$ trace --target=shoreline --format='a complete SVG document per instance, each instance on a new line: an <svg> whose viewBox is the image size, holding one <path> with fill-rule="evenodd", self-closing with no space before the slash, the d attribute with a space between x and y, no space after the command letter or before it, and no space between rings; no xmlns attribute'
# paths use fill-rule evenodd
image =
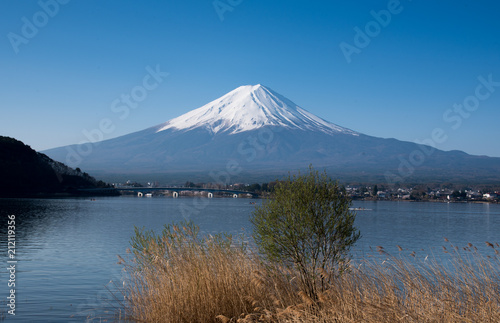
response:
<svg viewBox="0 0 500 323"><path fill-rule="evenodd" d="M79 194L69 193L58 193L34 195L12 196L0 196L0 199L57 199L61 198L65 199L78 198L115 197L122 197L151 198L174 198L166 194L154 195L151 197L137 197L137 195L131 194L121 194L117 189L106 189L108 191L105 192L90 194L92 192L80 192ZM450 203L457 204L459 203L464 204L468 203L473 204L500 204L500 201L494 200L489 201L469 200L464 201L442 200L425 200L391 199L352 199L352 202L394 202L417 203ZM238 196L239 199L260 200L268 199L268 196ZM183 194L178 196L181 198L209 198L199 194ZM213 195L213 198L220 198L231 199L234 197L228 196Z"/></svg>

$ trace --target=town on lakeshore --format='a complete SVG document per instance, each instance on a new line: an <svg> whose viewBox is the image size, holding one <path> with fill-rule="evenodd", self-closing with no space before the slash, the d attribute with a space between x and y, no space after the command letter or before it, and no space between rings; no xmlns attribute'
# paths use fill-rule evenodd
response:
<svg viewBox="0 0 500 323"><path fill-rule="evenodd" d="M447 184L423 184L399 186L392 186L385 184L348 184L344 186L346 193L354 200L388 200L446 202L480 202L500 203L500 187L486 185L462 186L449 183ZM163 196L206 196L211 197L215 196L222 197L269 197L273 191L277 181L250 184L246 183L225 184L217 183L195 183L188 181L182 185L172 185L168 186L162 185L158 182L138 183L129 180L125 183L113 183L112 186L124 195L137 195L142 197Z"/></svg>

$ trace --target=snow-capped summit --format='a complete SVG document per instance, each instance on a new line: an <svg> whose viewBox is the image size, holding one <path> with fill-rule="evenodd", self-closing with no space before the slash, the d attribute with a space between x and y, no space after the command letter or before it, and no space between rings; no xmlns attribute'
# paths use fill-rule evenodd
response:
<svg viewBox="0 0 500 323"><path fill-rule="evenodd" d="M253 130L266 126L279 126L291 129L296 129L318 131L331 134L338 133L357 135L357 133L351 130L326 121L301 108L290 100L261 84L241 86L221 97L199 108L182 115L158 126L157 133L168 129L181 130L188 130L196 128L204 128L215 134L225 132L232 134Z"/></svg>
<svg viewBox="0 0 500 323"><path fill-rule="evenodd" d="M302 109L291 101L262 85L240 87L214 101L165 123L133 133L99 142L89 148L86 144L73 145L51 149L43 152L55 160L63 162L74 168L79 167L109 181L125 180L131 176L148 181L152 178L169 183L184 182L193 177L200 181L216 183L247 182L255 176L262 176L268 180L273 180L291 171L305 168L309 165L324 169L346 180L395 183L399 181L419 182L423 178L430 181L470 180L470 170L475 169L474 178L488 181L500 181L500 172L500 158L468 155L457 151L447 152L409 142L373 137L344 128L324 120ZM425 155L425 163L418 167L411 163L416 152ZM409 166L414 167L411 172L407 172Z"/></svg>

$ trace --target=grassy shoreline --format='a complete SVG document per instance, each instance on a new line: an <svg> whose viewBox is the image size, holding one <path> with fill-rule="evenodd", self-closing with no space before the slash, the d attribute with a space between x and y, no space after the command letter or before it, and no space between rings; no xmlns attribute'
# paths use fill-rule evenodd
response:
<svg viewBox="0 0 500 323"><path fill-rule="evenodd" d="M392 257L379 246L378 251L384 257L369 257L351 266L349 271L341 276L325 272L319 273L327 287L316 299L311 299L300 289L296 278L298 274L275 264L269 263L247 249L244 244L226 235L221 235L199 238L191 227L173 226L159 236L151 232L137 231L133 242L134 250L127 261L122 259L129 277L121 292L125 298L122 306L130 321L145 322L500 322L500 270L499 245L487 243L490 253L481 255L472 244L462 248L451 245L443 251L452 257L443 264L432 261L423 262L411 257Z"/></svg>

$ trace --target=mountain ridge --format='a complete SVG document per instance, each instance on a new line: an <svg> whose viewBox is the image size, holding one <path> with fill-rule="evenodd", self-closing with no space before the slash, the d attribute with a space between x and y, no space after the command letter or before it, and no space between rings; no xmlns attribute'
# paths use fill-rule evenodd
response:
<svg viewBox="0 0 500 323"><path fill-rule="evenodd" d="M289 171L307 168L309 164L326 169L339 178L361 178L394 181L415 181L433 179L441 181L500 181L500 158L474 156L461 152L446 152L431 147L403 141L373 137L342 127L313 115L283 96L261 85L239 87L223 96L187 113L161 124L134 133L92 144L91 154L78 154L79 151L89 151L81 145L72 145L43 151L51 157L75 167L80 166L104 178L116 178L120 173L123 177L140 174L146 178L150 174L165 174L165 178L171 175L195 173L206 174L205 180L210 181L213 173L233 173L231 180L241 180L241 176L255 173L266 174L270 177ZM75 164L70 164L70 157L76 160ZM416 155L422 160L413 160Z"/></svg>

